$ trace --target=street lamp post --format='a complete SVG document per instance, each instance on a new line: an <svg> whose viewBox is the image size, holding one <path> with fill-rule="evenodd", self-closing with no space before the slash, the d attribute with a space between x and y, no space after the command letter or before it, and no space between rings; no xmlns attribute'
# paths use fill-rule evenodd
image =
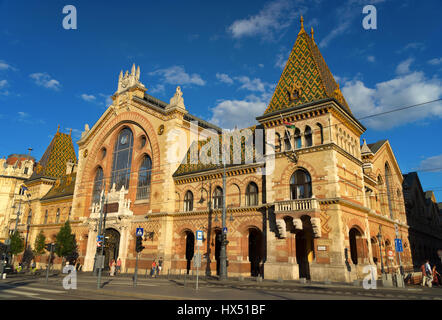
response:
<svg viewBox="0 0 442 320"><path fill-rule="evenodd" d="M223 156L223 194L222 217L222 237L220 255L220 275L219 280L226 280L227 278L227 262L226 247L228 243L227 236L227 232L225 232L226 228L226 169L225 160Z"/></svg>
<svg viewBox="0 0 442 320"><path fill-rule="evenodd" d="M381 266L381 273L384 274L385 272L384 273L384 268L382 254L381 242L382 238L381 231L381 226L379 226L379 233L378 231L377 237L379 245L380 252Z"/></svg>

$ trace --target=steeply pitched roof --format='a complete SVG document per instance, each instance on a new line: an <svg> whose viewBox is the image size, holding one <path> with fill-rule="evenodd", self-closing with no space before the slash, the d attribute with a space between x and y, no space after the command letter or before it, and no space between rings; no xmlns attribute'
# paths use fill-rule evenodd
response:
<svg viewBox="0 0 442 320"><path fill-rule="evenodd" d="M372 144L368 144L368 146L372 151L374 154L381 148L383 144L387 142L387 140L381 140L377 142Z"/></svg>
<svg viewBox="0 0 442 320"><path fill-rule="evenodd" d="M296 106L298 106L328 98L335 98L351 115L351 111L336 82L316 44L312 36L308 35L305 31L303 25L303 18L301 18L301 30L299 33L290 55L271 100L264 114L286 109ZM299 98L291 100L290 95L294 87L298 87L300 91Z"/></svg>
<svg viewBox="0 0 442 320"><path fill-rule="evenodd" d="M69 160L76 163L77 161L71 135L62 133L58 131L57 132L37 165L32 175L29 180L34 180L42 177L55 179L66 175L66 164Z"/></svg>
<svg viewBox="0 0 442 320"><path fill-rule="evenodd" d="M191 162L191 154L193 154L193 158L197 158L203 146L210 142L210 138L207 139L203 141L193 142L186 154L182 162L173 175L173 177L183 176L188 174L201 172L210 170L219 169L223 167L222 160L222 155L220 151L219 156L219 163L203 163L199 157L197 163L193 164ZM233 152L237 152L233 147L233 139L231 136L230 151L230 161L228 158L226 167L228 168L245 164L246 160L246 154L253 154L253 150L246 149L245 139L241 137L241 153L238 158L238 160L240 156L241 163L235 164L234 161L235 157ZM222 134L218 134L219 142L219 151L222 150ZM252 135L256 134L255 133L256 126L246 128L252 130ZM256 159L254 158L254 164Z"/></svg>
<svg viewBox="0 0 442 320"><path fill-rule="evenodd" d="M41 200L53 200L64 197L72 196L74 192L75 183L76 179L76 173L70 173L72 174L62 176L62 177L57 179L55 183L52 187L48 192Z"/></svg>

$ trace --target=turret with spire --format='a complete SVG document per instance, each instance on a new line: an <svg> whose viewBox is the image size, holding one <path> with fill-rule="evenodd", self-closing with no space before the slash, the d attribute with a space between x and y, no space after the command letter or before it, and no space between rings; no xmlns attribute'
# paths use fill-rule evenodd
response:
<svg viewBox="0 0 442 320"><path fill-rule="evenodd" d="M137 68L134 63L131 68L131 72L129 75L129 71L127 71L125 73L123 77L123 71L120 72L119 77L117 94L119 94L124 91L130 88L135 87L139 87L145 90L145 88L143 84L139 81L140 77L140 69L139 65Z"/></svg>

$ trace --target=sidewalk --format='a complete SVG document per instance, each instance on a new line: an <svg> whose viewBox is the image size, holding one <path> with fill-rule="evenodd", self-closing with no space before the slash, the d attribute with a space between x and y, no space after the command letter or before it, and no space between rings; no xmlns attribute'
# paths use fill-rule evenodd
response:
<svg viewBox="0 0 442 320"><path fill-rule="evenodd" d="M215 277L206 278L205 276L199 278L199 291L196 291L196 277L192 277L165 275L155 278L138 275L137 286L133 286L133 274L122 274L115 277L110 277L106 274L102 275L101 288L97 289L97 277L90 273L78 273L77 286L79 291L132 298L166 300L186 300L221 299L218 295L209 293L214 288L252 292L261 291L280 291L313 294L350 294L362 296L381 296L392 299L396 297L401 298L419 299L419 297L442 297L442 287L428 288L409 284L406 288L379 288L375 290L366 290L359 286L355 286L351 283L335 283L313 282L302 283L298 280L280 282L272 280L265 280L259 281L249 278L241 281L236 278L232 278L221 282ZM63 273L49 276L49 285L62 286ZM29 280L36 283L45 284L45 275L38 277L30 275L24 277L20 276L16 278Z"/></svg>

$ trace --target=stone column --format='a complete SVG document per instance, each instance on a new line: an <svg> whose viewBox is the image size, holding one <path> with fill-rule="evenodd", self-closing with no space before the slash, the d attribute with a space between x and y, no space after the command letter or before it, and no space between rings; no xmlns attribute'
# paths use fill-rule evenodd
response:
<svg viewBox="0 0 442 320"><path fill-rule="evenodd" d="M92 224L90 222L89 227L88 239L86 253L83 268L84 271L93 271L94 261L95 256L96 252L96 238L98 234L98 232L94 230L93 221Z"/></svg>

